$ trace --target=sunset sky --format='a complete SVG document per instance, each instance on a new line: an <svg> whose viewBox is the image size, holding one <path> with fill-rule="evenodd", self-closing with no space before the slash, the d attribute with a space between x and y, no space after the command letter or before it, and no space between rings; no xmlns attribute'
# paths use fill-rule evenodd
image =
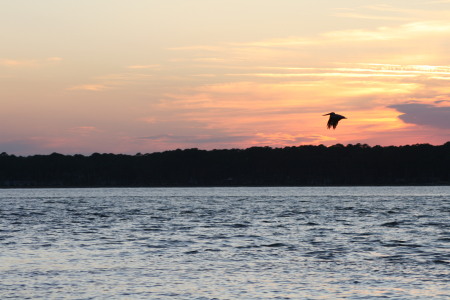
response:
<svg viewBox="0 0 450 300"><path fill-rule="evenodd" d="M65 154L118 153L147 153L181 148L224 149L258 146L283 147L287 146L349 144L363 143L382 146L427 143L438 145L450 141L450 0L369 0L76 0L0 0L0 102L0 151L18 155L61 153ZM326 128L327 117L321 116L332 111L347 116L334 131Z"/></svg>

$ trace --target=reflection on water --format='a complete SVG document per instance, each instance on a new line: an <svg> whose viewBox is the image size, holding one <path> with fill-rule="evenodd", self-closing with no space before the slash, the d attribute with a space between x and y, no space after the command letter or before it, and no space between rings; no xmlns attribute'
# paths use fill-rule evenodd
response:
<svg viewBox="0 0 450 300"><path fill-rule="evenodd" d="M450 292L450 187L380 187L290 188L179 188L157 189L74 189L0 190L0 298L33 299L65 298L70 299L112 299L116 298L153 299L367 299L375 298L402 299L447 299Z"/></svg>

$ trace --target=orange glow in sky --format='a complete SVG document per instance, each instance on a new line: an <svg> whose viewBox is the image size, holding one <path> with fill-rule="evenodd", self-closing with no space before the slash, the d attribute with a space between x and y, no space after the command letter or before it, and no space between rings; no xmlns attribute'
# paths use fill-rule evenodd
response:
<svg viewBox="0 0 450 300"><path fill-rule="evenodd" d="M450 1L398 0L380 2L353 0L321 1L276 0L217 1L199 0L149 1L145 0L129 1L92 0L68 1L41 0L37 1L5 1L0 9L2 45L0 52L0 102L0 151L19 155L59 153L70 154L154 152L182 148L218 149L257 146L280 147L302 145L365 143L370 145L443 144L450 139ZM334 131L326 128L327 117L321 116L332 111L347 116Z"/></svg>

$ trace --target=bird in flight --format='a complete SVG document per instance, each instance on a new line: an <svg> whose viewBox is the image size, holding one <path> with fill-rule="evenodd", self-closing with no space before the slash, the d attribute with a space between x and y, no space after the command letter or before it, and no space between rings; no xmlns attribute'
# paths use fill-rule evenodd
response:
<svg viewBox="0 0 450 300"><path fill-rule="evenodd" d="M327 128L329 129L333 128L334 130L338 124L338 122L342 119L347 119L347 118L341 115L337 114L333 112L323 115L324 116L328 115L330 116L327 124Z"/></svg>

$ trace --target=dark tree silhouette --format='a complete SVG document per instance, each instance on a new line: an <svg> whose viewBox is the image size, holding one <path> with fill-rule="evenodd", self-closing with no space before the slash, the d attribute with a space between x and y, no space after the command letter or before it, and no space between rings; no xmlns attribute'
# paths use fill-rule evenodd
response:
<svg viewBox="0 0 450 300"><path fill-rule="evenodd" d="M262 147L254 147L246 149L210 150L190 149L131 155L95 153L89 156L79 155L65 155L54 153L47 155L18 156L0 153L0 187L139 187L188 186L314 186L337 185L450 185L450 141L443 145L437 146L421 144L393 147L369 146L365 144L346 145L338 144L328 147L321 145L278 148Z"/></svg>

